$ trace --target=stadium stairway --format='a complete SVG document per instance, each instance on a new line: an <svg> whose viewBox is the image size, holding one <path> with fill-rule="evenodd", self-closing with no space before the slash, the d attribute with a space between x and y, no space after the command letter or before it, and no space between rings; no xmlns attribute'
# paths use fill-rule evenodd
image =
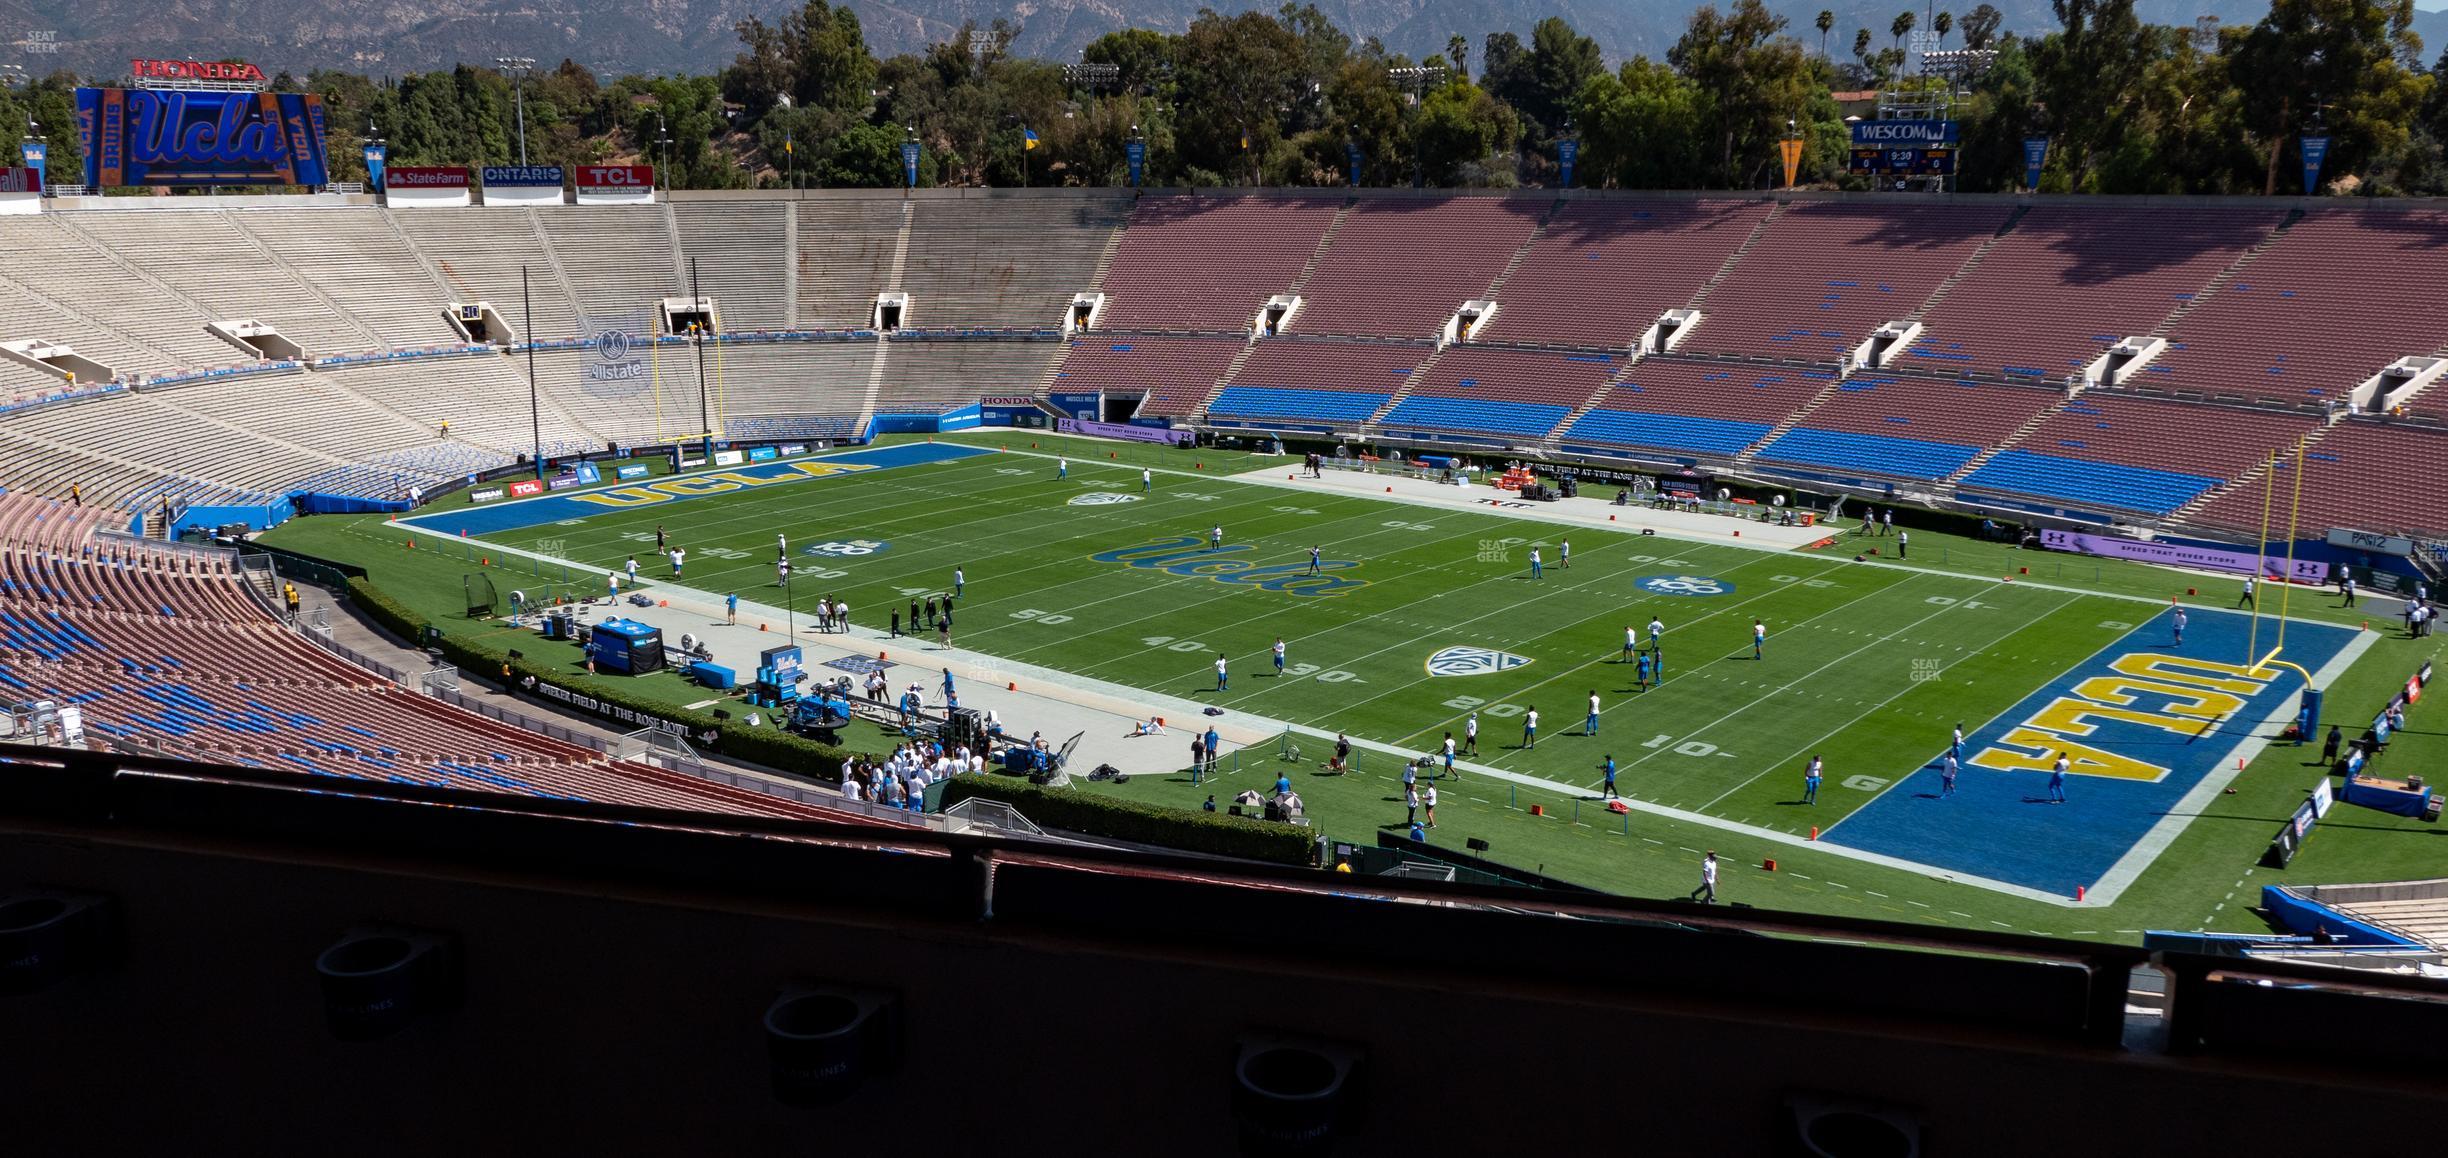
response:
<svg viewBox="0 0 2448 1158"><path fill-rule="evenodd" d="M1193 406L1187 408L1188 413L1204 416L1210 407L1256 353L1260 339L1253 332L1219 375L1207 393Z"/></svg>
<svg viewBox="0 0 2448 1158"><path fill-rule="evenodd" d="M1317 242L1308 261L1286 292L1294 296L1301 295L1314 278L1341 230L1353 211L1354 200L1346 197L1332 220ZM1252 319L1256 317L1257 305L1252 305Z"/></svg>
<svg viewBox="0 0 2448 1158"><path fill-rule="evenodd" d="M1956 471L1940 482L1952 485L1984 466L1999 453L2018 447L2045 423L2061 411L2066 402L2080 392L2078 387L2070 391L2065 398L2033 415L2005 438L1983 449Z"/></svg>
<svg viewBox="0 0 2448 1158"><path fill-rule="evenodd" d="M1975 273L1983 263L1988 254L2013 232L2016 226L2030 210L2029 203L2016 206L1988 240L1983 242L1949 277L1942 281L1914 311L1900 321L1921 322L1945 299L1952 289Z"/></svg>
<svg viewBox="0 0 2448 1158"><path fill-rule="evenodd" d="M1369 417L1368 423L1372 425L1384 422L1388 415L1409 398L1449 347L1440 346L1413 368L1412 372L1404 377L1402 386L1387 399L1385 403Z"/></svg>
<svg viewBox="0 0 2448 1158"><path fill-rule="evenodd" d="M310 280L294 269L252 232L242 225L247 215L243 213L227 214L231 234L256 253L266 264L289 274L301 293L324 306L340 324L352 332L363 342L358 351L314 351L322 353L340 353L370 351L390 348L391 343L340 302L336 301Z"/></svg>
<svg viewBox="0 0 2448 1158"><path fill-rule="evenodd" d="M1617 387L1625 383L1640 359L1637 353L1626 357L1615 373L1599 384L1587 398L1565 416L1542 443L1547 446L1560 450L1566 433L1596 408Z"/></svg>
<svg viewBox="0 0 2448 1158"><path fill-rule="evenodd" d="M2167 517L2169 523L2187 523L2215 501L2233 492L2258 486L2273 469L2276 456L2263 458L2250 469L2208 490ZM2345 419L2346 413L2341 409L2307 437L2303 445L2307 453L2317 450L2323 439Z"/></svg>
<svg viewBox="0 0 2448 1158"><path fill-rule="evenodd" d="M2178 324L2193 310L2205 301L2217 295L2262 254L2281 240L2305 216L2302 209L2294 209L2263 239L2240 255L2208 283L2176 306L2149 332L2149 336L2165 338L2171 335Z"/></svg>
<svg viewBox="0 0 2448 1158"><path fill-rule="evenodd" d="M1729 255L1714 274L1695 291L1686 308L1703 311L1703 325L1705 325L1705 306L1710 296L1739 266L1766 235L1770 228L1790 208L1791 202L1779 201L1755 226L1742 245Z"/></svg>
<svg viewBox="0 0 2448 1158"><path fill-rule="evenodd" d="M1485 300L1501 302L1502 291L1507 282L1522 265L1542 238L1564 203L1559 200L1550 203L1542 214L1536 226L1525 238L1505 265L1491 282L1485 294Z"/></svg>
<svg viewBox="0 0 2448 1158"><path fill-rule="evenodd" d="M1824 406L1843 388L1852 367L1845 365L1838 365L1833 376L1825 386L1800 407L1790 413L1734 457L1734 462L1739 465L1746 465L1752 462L1759 452L1790 432L1812 413Z"/></svg>

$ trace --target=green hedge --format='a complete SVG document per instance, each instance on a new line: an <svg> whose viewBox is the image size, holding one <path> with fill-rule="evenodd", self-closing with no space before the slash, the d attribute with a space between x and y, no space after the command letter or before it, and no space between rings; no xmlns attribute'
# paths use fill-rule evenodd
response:
<svg viewBox="0 0 2448 1158"><path fill-rule="evenodd" d="M694 734L710 730L720 737L715 747L726 756L790 773L837 782L850 752L840 747L818 743L772 725L757 727L737 718L718 720L709 713L688 710L653 698L641 696L611 680L574 676L530 654L509 660L506 649L496 650L444 632L432 646L465 673L490 681L499 680L505 661L517 681L529 678L592 697L603 702L684 725ZM420 645L427 622L365 579L351 578L346 587L351 600L376 621L413 645Z"/></svg>
<svg viewBox="0 0 2448 1158"><path fill-rule="evenodd" d="M966 798L980 798L1008 803L1039 825L1087 834L1196 852L1298 866L1313 864L1317 834L1314 829L1282 823L1145 803L1106 794L1039 786L1019 778L990 774L957 776L946 787L942 798L946 807Z"/></svg>

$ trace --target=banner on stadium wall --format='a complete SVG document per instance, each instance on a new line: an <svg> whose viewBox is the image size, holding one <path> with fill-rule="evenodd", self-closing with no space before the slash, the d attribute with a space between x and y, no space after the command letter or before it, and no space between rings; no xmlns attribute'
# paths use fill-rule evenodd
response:
<svg viewBox="0 0 2448 1158"><path fill-rule="evenodd" d="M29 214L39 212L42 193L42 175L39 170L23 167L0 168L0 214Z"/></svg>
<svg viewBox="0 0 2448 1158"><path fill-rule="evenodd" d="M562 202L565 171L561 166L488 166L481 170L484 203L488 205L515 205L558 204Z"/></svg>
<svg viewBox="0 0 2448 1158"><path fill-rule="evenodd" d="M386 146L380 143L369 143L364 146L362 155L368 176L368 188L377 193L382 191L386 170L387 151Z"/></svg>
<svg viewBox="0 0 2448 1158"><path fill-rule="evenodd" d="M1347 161L1350 186L1357 188L1360 183L1364 157L1363 149L1355 142L1349 142L1347 146Z"/></svg>
<svg viewBox="0 0 2448 1158"><path fill-rule="evenodd" d="M2249 575L2257 572L2270 579L2290 578L2301 583L2318 583L2327 579L2328 563L2294 559L2291 574L2287 570L2288 560L2275 557L2263 559L2249 552L2094 535L2062 530L2043 530L2041 536L2043 548L2165 565L2187 567Z"/></svg>
<svg viewBox="0 0 2448 1158"><path fill-rule="evenodd" d="M778 448L771 446L751 447L747 453L748 462L763 462L776 460L779 456Z"/></svg>
<svg viewBox="0 0 2448 1158"><path fill-rule="evenodd" d="M1033 397L1027 396L982 396L979 402L980 406L997 407L1028 408L1034 407L1035 401Z"/></svg>
<svg viewBox="0 0 2448 1158"><path fill-rule="evenodd" d="M1195 438L1193 432L1071 419L1058 420L1057 428L1060 433L1086 435L1177 446L1189 446Z"/></svg>
<svg viewBox="0 0 2448 1158"><path fill-rule="evenodd" d="M632 464L618 467L616 472L617 478L623 481L645 477L651 473L649 467L644 464Z"/></svg>
<svg viewBox="0 0 2448 1158"><path fill-rule="evenodd" d="M543 493L546 488L543 480L528 479L511 482L507 488L512 497L525 498Z"/></svg>
<svg viewBox="0 0 2448 1158"><path fill-rule="evenodd" d="M1577 160L1579 142L1574 139L1566 139L1558 142L1559 186L1565 188L1571 187Z"/></svg>
<svg viewBox="0 0 2448 1158"><path fill-rule="evenodd" d="M26 141L21 144L20 149L22 162L25 167L34 170L39 180L46 175L47 157L47 144L36 141Z"/></svg>
<svg viewBox="0 0 2448 1158"><path fill-rule="evenodd" d="M87 187L231 185L324 185L329 183L325 138L325 108L321 96L310 94L102 88L78 88L75 95Z"/></svg>
<svg viewBox="0 0 2448 1158"><path fill-rule="evenodd" d="M715 451L712 460L715 466L734 466L741 465L744 460L743 452L736 450Z"/></svg>
<svg viewBox="0 0 2448 1158"><path fill-rule="evenodd" d="M2343 528L2333 528L2327 532L2326 542L2334 546L2375 554L2384 554L2401 557L2411 557L2415 545L2410 538L2375 534Z"/></svg>
<svg viewBox="0 0 2448 1158"><path fill-rule="evenodd" d="M2317 192L2320 174L2330 142L2328 135L2305 134L2300 139L2304 192L2306 196L2312 196Z"/></svg>
<svg viewBox="0 0 2448 1158"><path fill-rule="evenodd" d="M1135 139L1126 142L1126 158L1128 173L1128 184L1135 189L1143 183L1146 154L1146 144L1144 140Z"/></svg>
<svg viewBox="0 0 2448 1158"><path fill-rule="evenodd" d="M2024 184L2027 191L2036 191L2041 178L2050 141L2047 136L2025 138L2023 143L2024 157Z"/></svg>
<svg viewBox="0 0 2448 1158"><path fill-rule="evenodd" d="M1793 188L1797 178L1805 142L1799 138L1786 138L1779 141L1780 155L1784 172L1784 186L1788 189Z"/></svg>
<svg viewBox="0 0 2448 1158"><path fill-rule="evenodd" d="M574 172L576 199L579 204L643 204L652 202L656 183L654 167L646 165L581 165Z"/></svg>
<svg viewBox="0 0 2448 1158"><path fill-rule="evenodd" d="M903 143L901 152L905 173L906 187L914 189L917 183L920 154L920 145L914 141Z"/></svg>
<svg viewBox="0 0 2448 1158"><path fill-rule="evenodd" d="M454 166L402 166L386 166L383 192L385 205L395 208L463 207L471 204L471 173L467 168Z"/></svg>
<svg viewBox="0 0 2448 1158"><path fill-rule="evenodd" d="M1048 401L1054 409L1077 419L1093 422L1102 416L1102 392L1055 392L1049 394Z"/></svg>

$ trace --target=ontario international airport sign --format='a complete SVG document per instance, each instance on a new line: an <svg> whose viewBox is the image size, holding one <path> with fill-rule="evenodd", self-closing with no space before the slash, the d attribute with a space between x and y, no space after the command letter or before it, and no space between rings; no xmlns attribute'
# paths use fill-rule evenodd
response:
<svg viewBox="0 0 2448 1158"><path fill-rule="evenodd" d="M1953 173L1955 154L1960 146L1960 123L1949 120L1879 120L1852 122L1850 169L1857 173L1890 173L1906 175L1943 175Z"/></svg>
<svg viewBox="0 0 2448 1158"><path fill-rule="evenodd" d="M503 205L559 204L562 200L566 173L562 166L489 166L482 169L482 181L485 205Z"/></svg>
<svg viewBox="0 0 2448 1158"><path fill-rule="evenodd" d="M76 92L78 125L85 158L85 183L90 187L202 185L281 185L320 186L328 183L324 102L318 95L244 91L210 91L166 88L79 88Z"/></svg>

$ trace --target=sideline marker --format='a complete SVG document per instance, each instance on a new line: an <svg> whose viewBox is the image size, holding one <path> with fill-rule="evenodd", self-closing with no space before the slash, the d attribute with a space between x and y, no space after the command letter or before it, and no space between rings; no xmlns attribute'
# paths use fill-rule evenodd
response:
<svg viewBox="0 0 2448 1158"><path fill-rule="evenodd" d="M1764 858L1762 865L1764 870L1772 873L1777 871L1777 863L1775 859L1771 858Z"/></svg>
<svg viewBox="0 0 2448 1158"><path fill-rule="evenodd" d="M1007 682L1007 691L1016 692L1016 681Z"/></svg>
<svg viewBox="0 0 2448 1158"><path fill-rule="evenodd" d="M2075 900L2079 903L2084 901L2087 890L2085 886L2078 885L2075 894Z"/></svg>
<svg viewBox="0 0 2448 1158"><path fill-rule="evenodd" d="M758 629L761 633L768 631L768 625L761 623L758 625Z"/></svg>
<svg viewBox="0 0 2448 1158"><path fill-rule="evenodd" d="M1814 825L1810 829L1808 839L1811 841L1816 841L1818 836L1819 830L1818 826Z"/></svg>

